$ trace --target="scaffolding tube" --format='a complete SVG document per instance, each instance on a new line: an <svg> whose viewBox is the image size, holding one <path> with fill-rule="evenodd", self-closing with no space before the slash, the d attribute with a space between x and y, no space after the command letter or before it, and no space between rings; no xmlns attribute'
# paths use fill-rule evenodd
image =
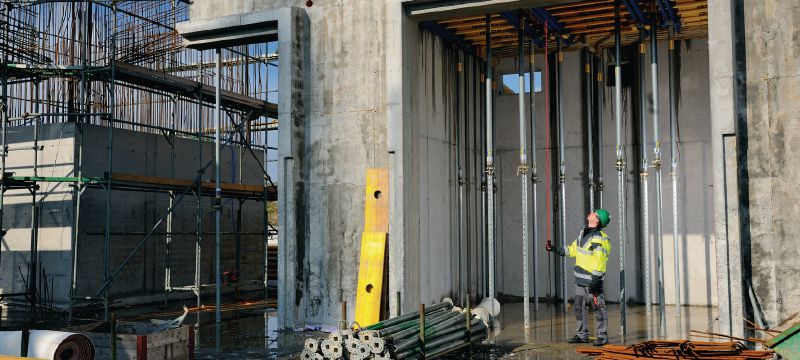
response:
<svg viewBox="0 0 800 360"><path fill-rule="evenodd" d="M534 270L532 280L534 311L538 311L538 306L537 275L538 255L538 238L537 234L538 216L537 206L538 202L537 195L537 184L539 181L537 172L536 153L536 135L535 112L535 65L534 40L531 36L529 46L530 50L529 63L529 103L530 125L531 149L530 147L531 167L532 199L532 220L531 229L532 237L533 261L532 265Z"/></svg>
<svg viewBox="0 0 800 360"><path fill-rule="evenodd" d="M7 68L4 64L0 70L1 81L0 88L0 145L3 147L0 150L0 238L4 237L5 232L3 218L4 220L4 194L6 190L5 185L6 161L8 154L7 133L8 111L8 95ZM4 8L5 20L3 26L3 30L4 36L9 36L9 14L11 10L11 3L6 2ZM3 60L2 64L8 63L8 53L4 49L3 54Z"/></svg>
<svg viewBox="0 0 800 360"><path fill-rule="evenodd" d="M626 232L625 223L626 195L625 172L626 168L624 154L622 116L621 39L620 0L615 0L615 69L614 73L615 79L615 107L616 157L616 161L618 192L619 232L620 274L620 310L621 316L620 325L622 340L624 343L626 336L626 313L625 274L625 247L626 241L625 236Z"/></svg>
<svg viewBox="0 0 800 360"><path fill-rule="evenodd" d="M556 78L557 90L556 95L558 122L558 137L559 175L560 197L559 207L560 227L559 233L561 246L567 247L566 232L566 176L565 145L564 136L565 130L564 126L563 103L563 87L562 64L563 61L562 38L559 34L557 37L557 49ZM561 283L562 311L566 312L568 307L567 272L566 260L562 258L560 262L561 264Z"/></svg>
<svg viewBox="0 0 800 360"><path fill-rule="evenodd" d="M196 232L197 232L195 244L195 259L194 290L198 309L202 305L201 300L201 263L203 235L202 190L202 181L196 183ZM203 143L199 136L197 139L197 164L198 172L196 176L202 180L203 168L202 157L203 151L202 147ZM198 103L198 125L197 130L199 135L203 129L201 125L203 121L202 110L202 105ZM200 316L197 316L197 323L199 328ZM201 94L197 94L198 100Z"/></svg>
<svg viewBox="0 0 800 360"><path fill-rule="evenodd" d="M670 122L671 175L672 193L672 221L673 253L675 288L675 316L677 320L677 326L680 330L682 321L681 300L681 292L679 250L678 213L677 179L678 161L676 140L677 122L678 113L675 90L675 57L674 34L675 25L673 22L669 28L668 37L668 63Z"/></svg>
<svg viewBox="0 0 800 360"><path fill-rule="evenodd" d="M112 188L111 184L113 171L113 139L115 100L115 75L116 51L115 47L117 28L116 30L117 16L115 15L113 20L114 24L114 31L112 34L110 47L111 49L110 55L111 79L109 85L109 110L107 140L107 171L108 175L105 188L106 193L105 204L105 229L103 250L104 258L103 266L104 274L104 281L109 281L110 263L111 225L111 204ZM110 287L106 287L103 294L104 312L104 320L109 320L109 303ZM114 12L116 12L116 2L112 7ZM82 80L85 81L85 75L82 75ZM82 106L87 99L83 99ZM87 65L84 58L84 67ZM90 109L84 109L87 113Z"/></svg>
<svg viewBox="0 0 800 360"><path fill-rule="evenodd" d="M647 142L646 93L645 89L646 83L645 62L646 64L646 50L645 46L646 36L646 31L643 27L639 29L639 60L638 64L639 76L638 96L639 100L640 133L639 137L640 143L640 196L641 234L642 252L641 256L643 265L644 281L644 299L648 325L648 332L650 328L649 324L652 317L651 278L651 251L649 237L649 201L648 176L649 166L647 152Z"/></svg>
<svg viewBox="0 0 800 360"><path fill-rule="evenodd" d="M530 325L530 319L529 268L529 263L528 214L527 151L525 101L525 61L524 50L525 40L523 31L525 24L525 19L521 16L518 34L518 102L519 136L520 145L519 156L519 162L517 173L521 180L521 224L523 272L523 325L526 330Z"/></svg>
<svg viewBox="0 0 800 360"><path fill-rule="evenodd" d="M222 281L221 272L221 210L222 205L221 200L221 170L220 147L221 113L221 48L216 48L215 53L216 70L214 76L216 101L214 113L215 135L214 148L215 146L215 157L214 161L215 169L215 192L214 203L215 225L215 323L219 325L221 322L221 285Z"/></svg>
<svg viewBox="0 0 800 360"><path fill-rule="evenodd" d="M494 315L495 283L494 275L495 259L495 252L494 213L495 209L494 198L494 148L493 141L492 82L493 77L492 70L491 25L491 15L487 15L486 18L486 113L486 180L487 202L487 236L488 258L488 282L489 292L488 297L491 305L490 311ZM493 328L493 324L490 324L490 328Z"/></svg>
<svg viewBox="0 0 800 360"><path fill-rule="evenodd" d="M587 47L584 51L584 67L585 95L585 112L587 143L587 186L589 206L589 212L594 211L595 207L594 159L593 130L593 91L592 65L592 55Z"/></svg>
<svg viewBox="0 0 800 360"><path fill-rule="evenodd" d="M655 225L655 236L657 279L657 299L659 303L659 335L666 336L666 324L664 286L663 251L663 243L662 222L663 218L662 207L662 196L661 157L659 126L658 66L657 51L657 33L655 19L651 25L651 39L650 43L651 53L651 78L653 105L652 125L653 127L653 165L655 176L655 204L656 208Z"/></svg>

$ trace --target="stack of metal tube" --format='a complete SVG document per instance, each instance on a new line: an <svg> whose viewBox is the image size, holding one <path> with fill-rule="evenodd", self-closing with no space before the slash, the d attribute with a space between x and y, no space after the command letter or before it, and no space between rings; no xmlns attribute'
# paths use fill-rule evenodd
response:
<svg viewBox="0 0 800 360"><path fill-rule="evenodd" d="M481 343L488 335L487 324L480 318L467 311L453 306L451 300L447 299L441 303L432 306L424 310L424 316L420 316L420 311L410 313L386 320L361 329L354 323L346 329L335 331L324 339L308 339L300 359L407 359L436 358L475 343Z"/></svg>

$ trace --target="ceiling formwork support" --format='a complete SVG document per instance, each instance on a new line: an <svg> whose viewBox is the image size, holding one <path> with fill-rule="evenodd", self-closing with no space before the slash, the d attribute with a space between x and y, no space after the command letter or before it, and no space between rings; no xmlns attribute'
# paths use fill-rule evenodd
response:
<svg viewBox="0 0 800 360"><path fill-rule="evenodd" d="M538 265L538 237L537 233L538 217L538 213L537 206L538 202L537 191L537 185L540 180L538 178L536 158L536 135L535 112L535 67L534 40L531 36L529 45L530 49L529 58L529 104L530 126L531 148L530 146L532 195L532 238L533 260L532 264L534 271L532 278L532 294L534 302L534 311L538 311L538 298L536 269Z"/></svg>
<svg viewBox="0 0 800 360"><path fill-rule="evenodd" d="M488 279L488 296L490 303L490 310L493 315L496 311L494 302L495 296L495 243L494 218L495 214L494 191L494 169L493 120L492 85L493 73L492 64L491 31L491 16L487 14L486 21L486 118L486 167L487 215ZM489 328L493 328L493 323L492 321Z"/></svg>
<svg viewBox="0 0 800 360"><path fill-rule="evenodd" d="M584 51L584 66L585 98L585 124L586 128L587 158L587 192L590 212L594 211L595 207L595 182L594 159L595 150L593 145L593 92L592 65L592 55L587 47Z"/></svg>
<svg viewBox="0 0 800 360"><path fill-rule="evenodd" d="M649 169L647 143L647 123L646 110L647 106L646 101L646 74L645 70L646 56L646 33L644 27L639 28L639 54L638 69L639 73L638 80L638 88L640 131L639 137L640 155L640 202L641 228L641 241L642 247L641 260L643 264L644 298L647 321L648 338L650 329L650 321L652 319L651 274L651 250L649 238L649 202L648 175Z"/></svg>
<svg viewBox="0 0 800 360"><path fill-rule="evenodd" d="M528 169L527 158L527 151L525 100L525 52L524 48L525 42L524 30L525 19L521 18L518 33L518 106L519 132L519 164L517 170L517 174L521 180L521 230L522 242L523 280L523 325L524 329L528 329L530 325L530 309L529 270L528 207L528 192L527 173ZM533 91L532 87L529 91Z"/></svg>
<svg viewBox="0 0 800 360"><path fill-rule="evenodd" d="M674 22L669 28L668 33L668 73L669 95L670 117L670 156L671 170L670 174L672 189L672 225L673 247L673 260L675 288L674 294L676 325L679 334L682 326L680 267L679 262L680 253L679 248L677 178L678 172L677 139L676 133L677 129L677 119L678 115L675 89L675 46L674 37L675 26Z"/></svg>
<svg viewBox="0 0 800 360"><path fill-rule="evenodd" d="M465 222L464 219L464 179L462 159L462 151L463 141L461 135L462 110L461 107L461 91L462 81L461 77L463 73L462 51L456 47L455 52L456 57L455 76L455 121L456 143L456 166L458 193L457 205L458 207L457 232L458 254L457 289L458 301L464 304L466 299L464 282L463 278L465 274L464 265L469 262L465 244L464 229Z"/></svg>
<svg viewBox="0 0 800 360"><path fill-rule="evenodd" d="M562 37L558 34L557 39L556 84L557 88L556 94L558 133L559 178L560 198L558 209L560 246L567 247L566 232L566 162L564 136L563 93L563 81L562 66L563 60ZM560 281L562 301L562 311L566 313L568 306L567 271L566 261L562 258L560 262L561 266L560 277Z"/></svg>
<svg viewBox="0 0 800 360"><path fill-rule="evenodd" d="M615 146L618 193L619 242L620 290L619 296L621 317L620 322L620 327L622 339L623 343L626 337L627 309L625 289L625 265L626 205L625 201L626 197L625 173L626 169L623 139L622 110L622 92L621 43L620 0L615 0L615 67L614 71L615 81L614 106L615 120L615 136L616 142Z"/></svg>
<svg viewBox="0 0 800 360"><path fill-rule="evenodd" d="M603 146L604 148L603 131L604 108L605 96L604 71L605 70L604 59L604 50L598 48L599 56L592 61L593 70L596 80L596 86L595 95L592 99L596 101L595 109L596 115L597 141L597 146L598 150L597 155L597 204L598 208L604 208L603 201L604 182L603 171Z"/></svg>
<svg viewBox="0 0 800 360"><path fill-rule="evenodd" d="M652 167L654 168L655 180L655 205L656 209L655 224L655 237L657 280L657 299L659 303L659 336L666 336L666 326L664 286L663 251L663 242L662 223L663 219L662 206L661 152L660 145L658 80L657 35L655 15L650 30L651 39L650 43L651 71L651 80L653 104L652 127L653 125L653 156Z"/></svg>

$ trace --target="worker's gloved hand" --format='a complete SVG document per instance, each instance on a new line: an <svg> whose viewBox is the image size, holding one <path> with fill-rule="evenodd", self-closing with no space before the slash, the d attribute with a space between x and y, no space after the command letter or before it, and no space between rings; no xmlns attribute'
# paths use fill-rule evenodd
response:
<svg viewBox="0 0 800 360"><path fill-rule="evenodd" d="M603 279L601 276L593 275L592 278L591 282L588 289L591 294L596 295L603 294Z"/></svg>

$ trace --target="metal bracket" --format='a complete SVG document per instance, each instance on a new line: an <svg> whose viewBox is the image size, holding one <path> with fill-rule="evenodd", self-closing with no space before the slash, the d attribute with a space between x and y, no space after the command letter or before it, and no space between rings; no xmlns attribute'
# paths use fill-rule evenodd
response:
<svg viewBox="0 0 800 360"><path fill-rule="evenodd" d="M487 175L488 176L493 176L495 171L495 169L493 165L487 165L486 168L485 172Z"/></svg>
<svg viewBox="0 0 800 360"><path fill-rule="evenodd" d="M617 171L623 171L625 167L625 161L622 159L618 159L616 162L616 167Z"/></svg>
<svg viewBox="0 0 800 360"><path fill-rule="evenodd" d="M652 167L657 168L657 169L660 168L662 163L660 159L654 159L652 162Z"/></svg>
<svg viewBox="0 0 800 360"><path fill-rule="evenodd" d="M524 164L522 164L518 166L517 171L517 175L522 175L526 174L528 170L528 166Z"/></svg>

